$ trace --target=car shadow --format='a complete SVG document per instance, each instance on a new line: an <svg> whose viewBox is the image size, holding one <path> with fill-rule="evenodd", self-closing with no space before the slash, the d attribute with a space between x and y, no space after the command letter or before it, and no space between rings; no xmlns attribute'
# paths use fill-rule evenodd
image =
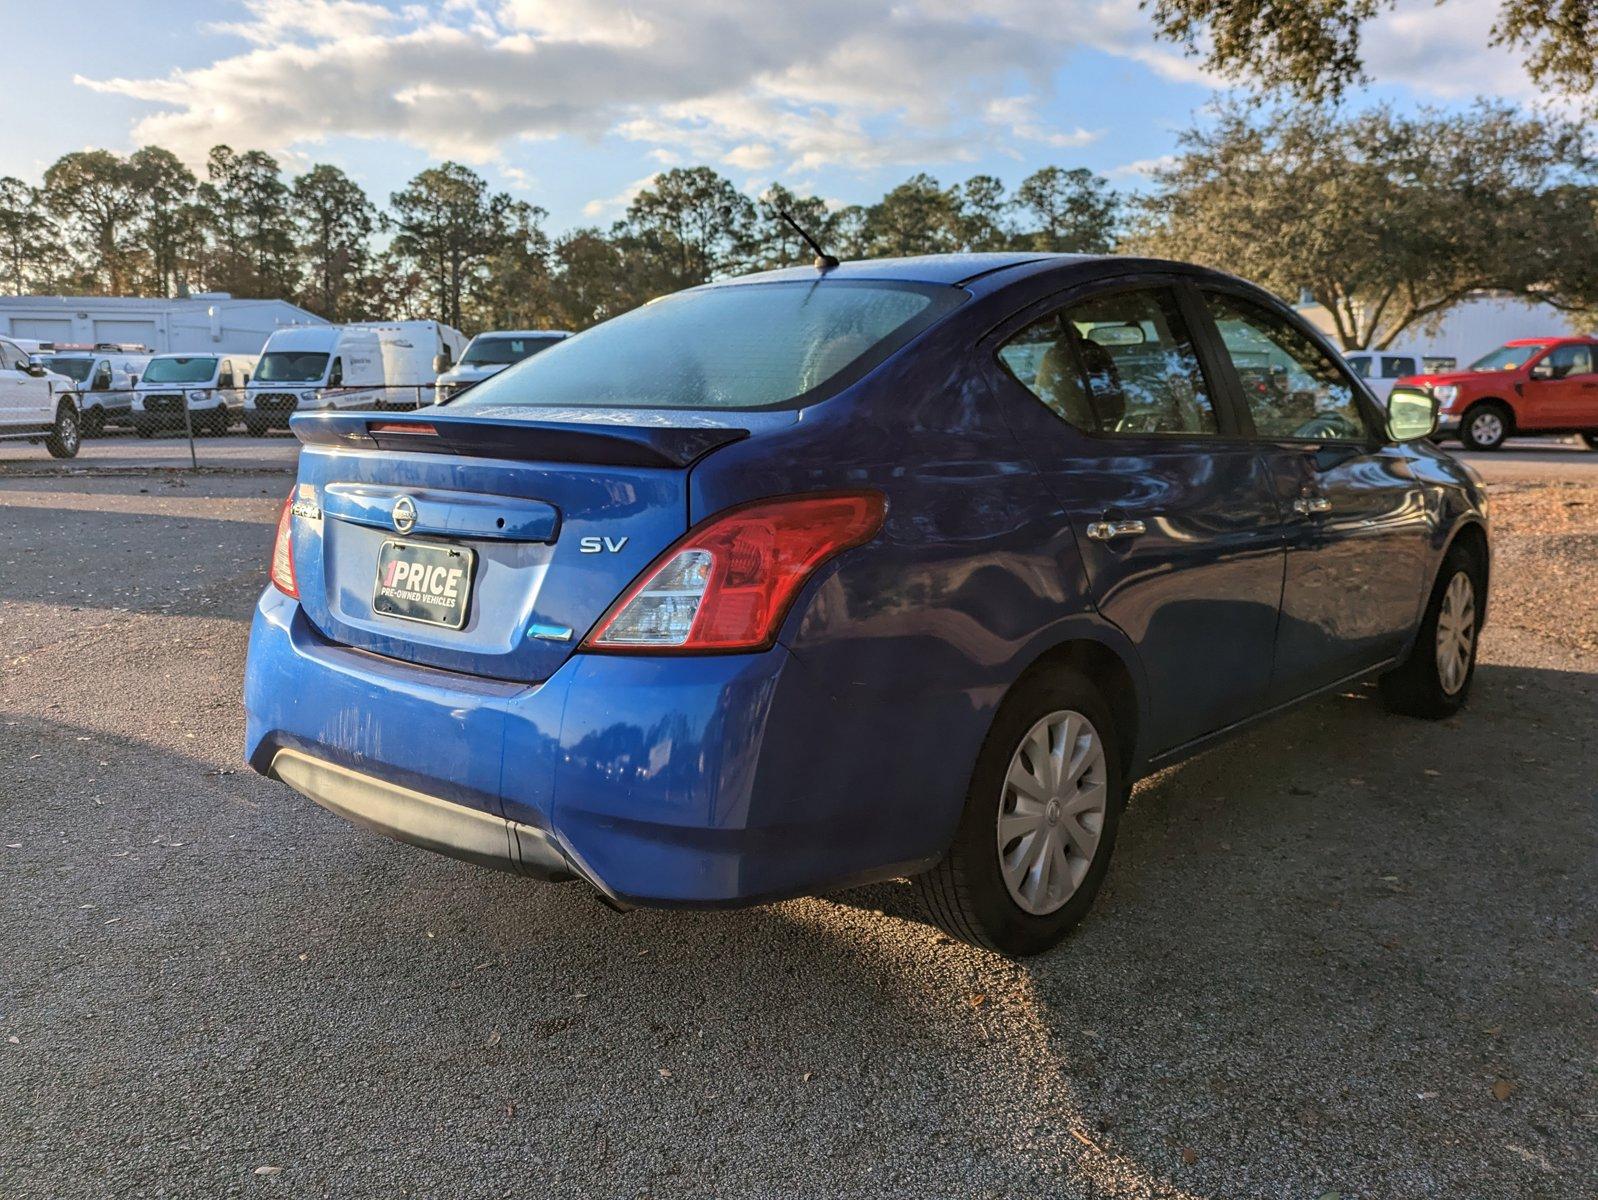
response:
<svg viewBox="0 0 1598 1200"><path fill-rule="evenodd" d="M185 751L45 721L12 719L0 740L0 815L7 845L6 1026L49 1049L49 1065L24 1065L34 1106L18 1156L68 1145L93 1108L146 1096L130 1132L149 1144L181 1141L205 1092L209 1146L267 1143L309 1192L408 1148L406 1186L431 1195L492 1167L545 1188L624 1194L780 1194L797 1177L808 1194L846 1195L890 1183L904 1194L1384 1195L1398 1178L1427 1193L1482 1194L1468 1179L1528 1195L1578 1167L1586 987L1580 942L1590 938L1595 736L1568 719L1598 693L1593 675L1484 665L1467 712L1436 725L1387 716L1366 688L1320 702L1139 786L1099 905L1058 951L1016 964L951 941L914 919L902 882L739 912L610 912L581 887L540 885L430 855L353 828L273 782L240 772L223 751ZM1528 1100L1506 1106L1487 1092L1497 1075L1523 1080Z"/></svg>

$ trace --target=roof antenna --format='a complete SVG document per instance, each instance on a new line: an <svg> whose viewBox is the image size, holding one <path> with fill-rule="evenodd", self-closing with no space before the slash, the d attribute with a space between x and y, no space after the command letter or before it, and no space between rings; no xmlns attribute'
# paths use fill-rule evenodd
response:
<svg viewBox="0 0 1598 1200"><path fill-rule="evenodd" d="M839 259L825 252L822 247L796 220L787 210L778 210L778 216L791 227L815 253L814 265L817 270L823 272L839 266Z"/></svg>

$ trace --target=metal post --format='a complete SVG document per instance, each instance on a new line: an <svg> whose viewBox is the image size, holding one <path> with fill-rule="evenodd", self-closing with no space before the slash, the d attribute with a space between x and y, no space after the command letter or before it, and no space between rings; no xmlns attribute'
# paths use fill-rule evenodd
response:
<svg viewBox="0 0 1598 1200"><path fill-rule="evenodd" d="M180 399L183 409L185 426L191 457L191 469L197 469L197 458L194 437L192 415L189 405L189 398L186 389L180 389Z"/></svg>

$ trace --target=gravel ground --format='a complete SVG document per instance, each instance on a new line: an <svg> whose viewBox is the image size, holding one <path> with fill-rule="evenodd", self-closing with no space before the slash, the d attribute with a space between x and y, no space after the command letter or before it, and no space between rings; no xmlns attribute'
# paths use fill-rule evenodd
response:
<svg viewBox="0 0 1598 1200"><path fill-rule="evenodd" d="M953 943L911 918L903 884L733 913L611 913L575 887L542 886L429 855L361 832L241 767L241 664L283 477L0 477L0 1197L772 1196L1529 1198L1597 1195L1598 834L1598 483L1500 486L1496 591L1473 703L1459 718L1436 725L1386 716L1367 688L1327 700L1139 786L1100 905L1066 947L1020 965Z"/></svg>

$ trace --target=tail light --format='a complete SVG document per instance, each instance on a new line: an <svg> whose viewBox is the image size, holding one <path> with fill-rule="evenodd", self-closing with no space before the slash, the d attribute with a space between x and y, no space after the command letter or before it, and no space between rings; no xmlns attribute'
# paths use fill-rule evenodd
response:
<svg viewBox="0 0 1598 1200"><path fill-rule="evenodd" d="M292 512L293 494L284 500L278 519L270 563L269 574L270 582L287 596L298 599L299 595L294 570L292 552Z"/></svg>
<svg viewBox="0 0 1598 1200"><path fill-rule="evenodd" d="M880 492L822 493L761 501L722 512L693 529L661 555L606 613L584 644L584 649L613 652L644 651L687 653L755 650L769 648L801 587L827 560L872 538L882 526L885 506Z"/></svg>

